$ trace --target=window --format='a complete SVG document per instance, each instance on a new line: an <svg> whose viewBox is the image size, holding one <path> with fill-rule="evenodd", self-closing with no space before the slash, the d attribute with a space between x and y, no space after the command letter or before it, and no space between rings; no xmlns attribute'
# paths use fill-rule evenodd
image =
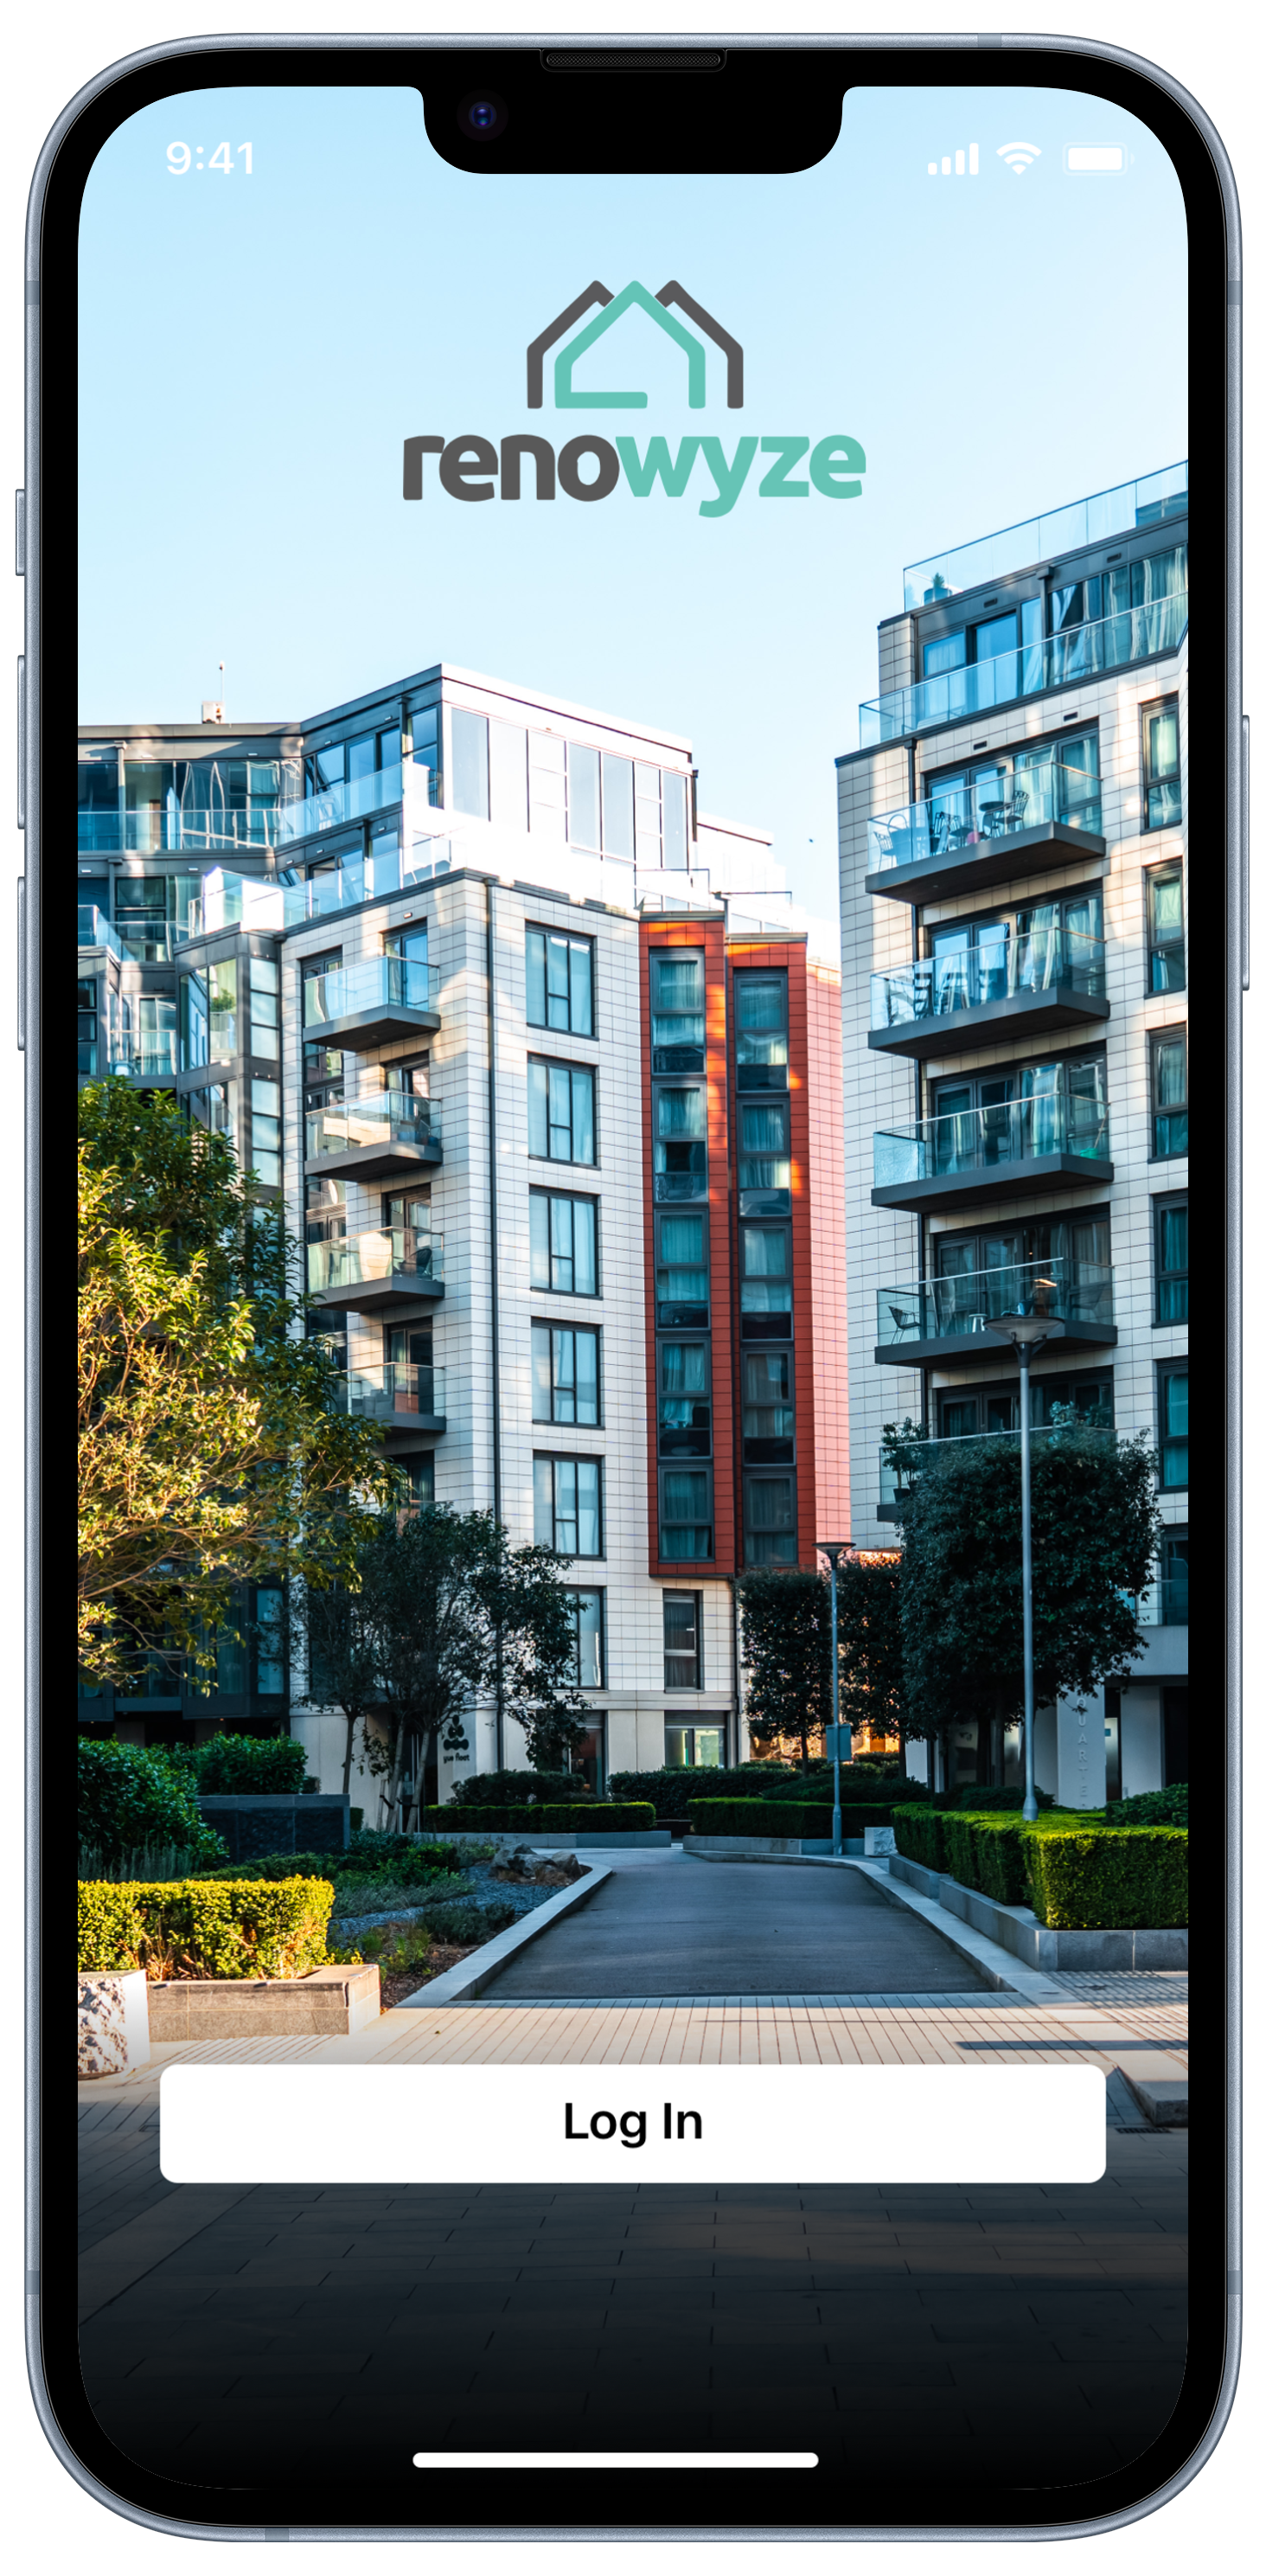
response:
<svg viewBox="0 0 1266 2576"><path fill-rule="evenodd" d="M659 1393L658 1402L658 1447L661 1458L705 1458L711 1455L711 1418L708 1343L661 1341L658 1346Z"/></svg>
<svg viewBox="0 0 1266 2576"><path fill-rule="evenodd" d="M742 1356L743 1402L743 1454L745 1465L791 1463L794 1457L795 1416L792 1395L792 1355L790 1350L772 1351L745 1351Z"/></svg>
<svg viewBox="0 0 1266 2576"><path fill-rule="evenodd" d="M1188 1317L1188 1200L1184 1197L1160 1197L1154 1202L1156 1295L1155 1318L1157 1324L1187 1323Z"/></svg>
<svg viewBox="0 0 1266 2576"><path fill-rule="evenodd" d="M400 1462L405 1470L408 1480L410 1506L417 1508L433 1507L435 1500L435 1453L431 1451L404 1456Z"/></svg>
<svg viewBox="0 0 1266 2576"><path fill-rule="evenodd" d="M452 774L452 804L459 812L487 819L489 814L488 719L481 714L456 706L451 709Z"/></svg>
<svg viewBox="0 0 1266 2576"><path fill-rule="evenodd" d="M596 1329L532 1324L533 1420L596 1426L600 1420L599 1375L599 1336Z"/></svg>
<svg viewBox="0 0 1266 2576"><path fill-rule="evenodd" d="M1144 765L1146 797L1145 827L1148 831L1182 823L1182 803L1178 699L1170 699L1156 706L1143 708Z"/></svg>
<svg viewBox="0 0 1266 2576"><path fill-rule="evenodd" d="M656 766L638 761L634 766L635 853L638 867L657 870L661 865L661 827L660 772Z"/></svg>
<svg viewBox="0 0 1266 2576"><path fill-rule="evenodd" d="M572 1590L567 1597L571 1609L575 1642L575 1679L578 1687L599 1690L607 1688L604 1627L605 1595L601 1590Z"/></svg>
<svg viewBox="0 0 1266 2576"><path fill-rule="evenodd" d="M426 769L428 801L432 807L442 805L444 792L441 726L441 708L437 702L413 710L411 718L412 757L416 765Z"/></svg>
<svg viewBox="0 0 1266 2576"><path fill-rule="evenodd" d="M790 1227L739 1223L741 1328L744 1338L787 1338L792 1308Z"/></svg>
<svg viewBox="0 0 1266 2576"><path fill-rule="evenodd" d="M1187 1626L1189 1622L1189 1534L1186 1528L1168 1527L1162 1535L1158 1558L1159 1601L1157 1605L1160 1625L1168 1626Z"/></svg>
<svg viewBox="0 0 1266 2576"><path fill-rule="evenodd" d="M600 797L599 785L600 757L597 747L568 743L566 754L568 837L572 846L597 853L601 848Z"/></svg>
<svg viewBox="0 0 1266 2576"><path fill-rule="evenodd" d="M722 1768L725 1762L725 1725L697 1726L684 1725L668 1717L665 1724L665 1767L703 1769Z"/></svg>
<svg viewBox="0 0 1266 2576"><path fill-rule="evenodd" d="M965 627L931 640L923 647L923 677L929 679L964 666L967 660Z"/></svg>
<svg viewBox="0 0 1266 2576"><path fill-rule="evenodd" d="M745 1561L750 1565L790 1565L796 1563L796 1491L794 1475L771 1477L745 1477Z"/></svg>
<svg viewBox="0 0 1266 2576"><path fill-rule="evenodd" d="M1032 1378L1030 1389L1030 1422L1034 1430L1051 1426L1057 1408L1066 1419L1069 1408L1075 1418L1091 1427L1112 1428L1114 1416L1114 1381L1111 1369L1092 1372L1064 1372ZM957 1439L1019 1430L1019 1378L969 1391L945 1390L937 1394L937 1431L942 1439Z"/></svg>
<svg viewBox="0 0 1266 2576"><path fill-rule="evenodd" d="M256 1588L255 1604L257 1637L256 1650L256 1686L260 1695L279 1695L284 1692L286 1679L284 1597L281 1585L261 1585Z"/></svg>
<svg viewBox="0 0 1266 2576"><path fill-rule="evenodd" d="M305 1182L305 1242L311 1244L345 1240L346 1236L346 1184L340 1177L308 1177Z"/></svg>
<svg viewBox="0 0 1266 2576"><path fill-rule="evenodd" d="M702 1072L704 1068L705 1024L705 963L702 951L652 948L649 955L652 1063L653 1074Z"/></svg>
<svg viewBox="0 0 1266 2576"><path fill-rule="evenodd" d="M251 1085L251 1161L261 1183L266 1186L279 1187L281 1182L281 1093L279 1084L269 1080L253 1079Z"/></svg>
<svg viewBox="0 0 1266 2576"><path fill-rule="evenodd" d="M660 1530L660 1559L681 1562L710 1559L713 1554L710 1470L704 1469L661 1469Z"/></svg>
<svg viewBox="0 0 1266 2576"><path fill-rule="evenodd" d="M344 1057L341 1051L324 1048L318 1041L308 1040L303 1046L304 1110L317 1110L331 1103L341 1102L344 1095Z"/></svg>
<svg viewBox="0 0 1266 2576"><path fill-rule="evenodd" d="M134 1002L136 1017L135 1046L132 1062L137 1073L157 1078L175 1078L177 1058L176 1002L174 998L140 995Z"/></svg>
<svg viewBox="0 0 1266 2576"><path fill-rule="evenodd" d="M602 1460L591 1458L571 1458L537 1454L534 1458L534 1542L569 1557L598 1558L603 1554L601 1518Z"/></svg>
<svg viewBox="0 0 1266 2576"><path fill-rule="evenodd" d="M1111 1225L1107 1211L1078 1211L1073 1215L938 1232L933 1239L934 1286L932 1294L932 1318L937 1336L982 1335L987 1321L1041 1298L1043 1280L1055 1283L1055 1311L1079 1322L1112 1321Z"/></svg>
<svg viewBox="0 0 1266 2576"><path fill-rule="evenodd" d="M527 736L524 728L493 719L489 725L489 775L491 819L501 827L526 832L528 825L527 790Z"/></svg>
<svg viewBox="0 0 1266 2576"><path fill-rule="evenodd" d="M702 1687L701 1662L701 1595L696 1592L665 1591L662 1596L664 1661L664 1685L666 1689L696 1690Z"/></svg>
<svg viewBox="0 0 1266 2576"><path fill-rule="evenodd" d="M531 1286L560 1294L598 1295L597 1200L538 1190L529 1191Z"/></svg>
<svg viewBox="0 0 1266 2576"><path fill-rule="evenodd" d="M634 857L634 808L633 763L619 756L604 752L601 756L602 790L602 844L605 855L631 861Z"/></svg>
<svg viewBox="0 0 1266 2576"><path fill-rule="evenodd" d="M661 775L663 866L671 870L685 870L688 865L688 846L687 779L683 772L663 771Z"/></svg>
<svg viewBox="0 0 1266 2576"><path fill-rule="evenodd" d="M705 1216L701 1213L658 1216L658 1261L656 1286L658 1321L662 1328L707 1325L709 1284Z"/></svg>
<svg viewBox="0 0 1266 2576"><path fill-rule="evenodd" d="M1163 1490L1185 1489L1188 1484L1188 1368L1186 1360L1172 1364L1162 1365L1158 1371L1158 1405L1160 1484Z"/></svg>
<svg viewBox="0 0 1266 2576"><path fill-rule="evenodd" d="M777 1214L790 1211L791 1163L789 1149L789 1102L782 1098L738 1103L740 1215Z"/></svg>
<svg viewBox="0 0 1266 2576"><path fill-rule="evenodd" d="M1184 1684L1164 1687L1161 1694L1164 1744L1164 1777L1166 1786L1189 1780L1189 1686Z"/></svg>
<svg viewBox="0 0 1266 2576"><path fill-rule="evenodd" d="M657 1085L655 1096L655 1119L653 1149L654 1195L657 1202L707 1198L708 1188L707 1107L705 1088L701 1083L688 1086Z"/></svg>
<svg viewBox="0 0 1266 2576"><path fill-rule="evenodd" d="M535 835L544 835L560 841L566 837L566 745L561 737L531 730L528 736L530 830Z"/></svg>
<svg viewBox="0 0 1266 2576"><path fill-rule="evenodd" d="M251 1052L257 1056L275 1060L280 1056L279 967L275 961L252 955L250 963Z"/></svg>
<svg viewBox="0 0 1266 2576"><path fill-rule="evenodd" d="M596 1161L594 1125L594 1074L587 1068L528 1058L528 1149L530 1156L591 1165Z"/></svg>
<svg viewBox="0 0 1266 2576"><path fill-rule="evenodd" d="M79 978L78 983L78 1020L77 1024L78 1046L77 1069L80 1074L96 1075L98 1071L97 1054L97 982L95 978Z"/></svg>
<svg viewBox="0 0 1266 2576"><path fill-rule="evenodd" d="M785 973L742 970L734 974L737 1072L737 1090L766 1089L787 1089L788 1036L787 977Z"/></svg>
<svg viewBox="0 0 1266 2576"><path fill-rule="evenodd" d="M526 934L526 1014L529 1024L590 1036L594 1034L593 989L593 942L531 927Z"/></svg>
<svg viewBox="0 0 1266 2576"><path fill-rule="evenodd" d="M1186 985L1184 939L1182 871L1180 867L1147 870L1148 990L1153 993L1182 990Z"/></svg>
<svg viewBox="0 0 1266 2576"><path fill-rule="evenodd" d="M1184 1158L1188 1151L1187 1068L1187 1034L1185 1028L1154 1034L1151 1041L1153 1116L1153 1159Z"/></svg>
<svg viewBox="0 0 1266 2576"><path fill-rule="evenodd" d="M1022 1066L1008 1073L987 1072L938 1081L932 1087L931 1124L926 1131L928 1170L937 1173L996 1165L1061 1152L1105 1160L1108 1150L1108 1113L1105 1052L1099 1048L1085 1055L1068 1055Z"/></svg>

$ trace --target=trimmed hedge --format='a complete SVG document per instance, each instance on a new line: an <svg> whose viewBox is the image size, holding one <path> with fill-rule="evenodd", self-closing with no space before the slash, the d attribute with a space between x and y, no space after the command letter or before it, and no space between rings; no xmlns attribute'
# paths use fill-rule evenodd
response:
<svg viewBox="0 0 1266 2576"><path fill-rule="evenodd" d="M540 1772L505 1769L463 1778L455 1785L450 1803L458 1807L494 1806L508 1808L537 1803L570 1804L588 1800L591 1794L583 1777L562 1771Z"/></svg>
<svg viewBox="0 0 1266 2576"><path fill-rule="evenodd" d="M832 1765L815 1761L807 1771L767 1761L705 1771L677 1766L639 1772L616 1772L609 1783L613 1797L651 1800L662 1820L685 1821L691 1805L701 1798L787 1798L801 1803L834 1802ZM841 1765L841 1805L883 1806L886 1823L888 1802L922 1796L921 1784L898 1777L886 1777L856 1765Z"/></svg>
<svg viewBox="0 0 1266 2576"><path fill-rule="evenodd" d="M648 1803L607 1804L595 1801L590 1804L541 1804L508 1808L478 1807L463 1811L463 1829L481 1833L515 1833L529 1840L533 1834L617 1834L655 1830L656 1812Z"/></svg>
<svg viewBox="0 0 1266 2576"><path fill-rule="evenodd" d="M298 1977L323 1964L334 1889L327 1879L309 1878L281 1882L188 1880L168 1882L81 1882L78 1891L78 1968L97 1975L143 1968L151 1981L172 1978L260 1979Z"/></svg>
<svg viewBox="0 0 1266 2576"><path fill-rule="evenodd" d="M949 1869L943 1831L947 1812L925 1801L903 1805L892 1813L891 1821L898 1852L901 1856L922 1867L939 1872Z"/></svg>
<svg viewBox="0 0 1266 2576"><path fill-rule="evenodd" d="M287 1736L260 1738L222 1732L194 1749L192 1757L199 1795L300 1795L307 1772L308 1755L302 1742Z"/></svg>
<svg viewBox="0 0 1266 2576"><path fill-rule="evenodd" d="M737 1798L694 1800L688 1810L691 1831L697 1834L830 1840L833 1830L833 1805L781 1797L774 1799ZM887 1804L854 1802L842 1811L845 1835L856 1839L867 1826L888 1826L895 1811Z"/></svg>
<svg viewBox="0 0 1266 2576"><path fill-rule="evenodd" d="M1138 1794L1110 1802L1104 1812L1106 1825L1115 1829L1138 1825L1166 1824L1186 1828L1188 1824L1188 1783L1180 1782L1162 1789Z"/></svg>
<svg viewBox="0 0 1266 2576"><path fill-rule="evenodd" d="M197 1873L200 1880L224 1881L285 1881L307 1877L328 1879L336 1883L341 1876L379 1877L403 1884L424 1884L439 1874L468 1867L468 1856L451 1843L415 1843L403 1837L383 1838L400 1844L397 1854L382 1858L359 1853L354 1849L335 1853L307 1852L275 1854Z"/></svg>
<svg viewBox="0 0 1266 2576"><path fill-rule="evenodd" d="M1186 1928L1188 1920L1187 1830L1169 1826L1027 1829L1025 1837L1035 1913L1043 1924L1056 1929L1139 1928Z"/></svg>

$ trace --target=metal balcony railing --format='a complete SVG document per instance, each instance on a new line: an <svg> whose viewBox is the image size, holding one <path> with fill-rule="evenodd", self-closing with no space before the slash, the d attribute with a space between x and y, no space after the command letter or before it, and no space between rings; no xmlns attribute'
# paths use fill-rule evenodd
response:
<svg viewBox="0 0 1266 2576"><path fill-rule="evenodd" d="M81 808L78 814L78 848L81 853L133 853L145 856L180 850L188 853L229 852L236 849L262 851L275 845L279 808L274 805L255 805L246 809L187 809L172 800L166 803L126 808Z"/></svg>
<svg viewBox="0 0 1266 2576"><path fill-rule="evenodd" d="M960 1453L966 1456L986 1454L989 1446L1005 1445L1018 1451L1021 1436L1018 1428L947 1438L909 1441L896 1459L887 1448L880 1451L880 1508L890 1511L908 1497L922 1469ZM1035 1425L1030 1432L1035 1449L1073 1434L1080 1440L1092 1438L1107 1445L1116 1444L1114 1431L1078 1421L1067 1425Z"/></svg>
<svg viewBox="0 0 1266 2576"><path fill-rule="evenodd" d="M974 1338L987 1333L989 1323L1009 1314L1033 1315L1081 1325L1112 1325L1114 1313L1114 1274L1112 1268L1062 1257L961 1273L904 1286L880 1288L877 1293L877 1344L892 1347L954 1337Z"/></svg>
<svg viewBox="0 0 1266 2576"><path fill-rule="evenodd" d="M876 1132L873 1139L875 1188L902 1186L950 1174L976 1172L1058 1154L1076 1155L1092 1163L1110 1160L1108 1105L1096 1099L1061 1093L1042 1093L974 1109L940 1115L899 1130Z"/></svg>
<svg viewBox="0 0 1266 2576"><path fill-rule="evenodd" d="M1104 941L1053 924L1035 931L1018 932L871 976L871 1027L880 1031L918 1020L932 1019L1062 987L1087 997L1103 997L1106 986Z"/></svg>
<svg viewBox="0 0 1266 2576"><path fill-rule="evenodd" d="M983 843L992 843L1044 825L1063 824L1099 836L1102 822L1101 785L1098 776L1053 760L945 791L886 814L867 819L867 873L942 859Z"/></svg>

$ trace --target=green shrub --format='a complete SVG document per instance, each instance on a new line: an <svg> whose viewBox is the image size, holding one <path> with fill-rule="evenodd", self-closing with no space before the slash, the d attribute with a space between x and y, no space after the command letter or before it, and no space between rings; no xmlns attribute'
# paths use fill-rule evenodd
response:
<svg viewBox="0 0 1266 2576"><path fill-rule="evenodd" d="M505 1808L544 1803L573 1804L590 1799L592 1793L582 1775L565 1772L546 1772L502 1770L464 1778L455 1785L451 1803L462 1808L491 1806Z"/></svg>
<svg viewBox="0 0 1266 2576"><path fill-rule="evenodd" d="M823 1761L811 1762L807 1770L767 1761L705 1771L677 1766L639 1772L613 1773L609 1788L614 1799L650 1800L662 1821L685 1821L690 1805L700 1798L766 1797L813 1803L823 1798L833 1804L833 1766ZM886 1808L889 1800L921 1797L921 1785L896 1775L886 1777L862 1768L860 1762L841 1766L841 1805L859 1802Z"/></svg>
<svg viewBox="0 0 1266 2576"><path fill-rule="evenodd" d="M333 1920L396 1911L412 1914L438 1900L469 1893L469 1872L464 1869L431 1872L424 1883L405 1881L388 1872L367 1874L341 1873L335 1883Z"/></svg>
<svg viewBox="0 0 1266 2576"><path fill-rule="evenodd" d="M1042 1923L1057 1929L1139 1928L1183 1928L1188 1924L1187 1830L1170 1826L1118 1827L1071 1826L1026 1828L1025 1839L1034 1910Z"/></svg>
<svg viewBox="0 0 1266 2576"><path fill-rule="evenodd" d="M972 1853L975 1870L974 1885L987 1897L1006 1905L1027 1905L1030 1901L1025 1830L1020 1816L987 1814L970 1817Z"/></svg>
<svg viewBox="0 0 1266 2576"><path fill-rule="evenodd" d="M996 1811L1019 1811L1023 1806L1025 1791L1022 1785L993 1786L968 1784L953 1793L955 1806L976 1813ZM1056 1805L1053 1794L1037 1787L1034 1792L1039 1810L1050 1810Z"/></svg>
<svg viewBox="0 0 1266 2576"><path fill-rule="evenodd" d="M1186 1828L1188 1824L1188 1784L1181 1781L1163 1789L1142 1793L1110 1802L1105 1811L1105 1823L1112 1828L1141 1825L1166 1824Z"/></svg>
<svg viewBox="0 0 1266 2576"><path fill-rule="evenodd" d="M474 1901L452 1903L426 1908L426 1927L435 1941L455 1946L481 1943L518 1920L518 1908L504 1900L494 1899L482 1905Z"/></svg>
<svg viewBox="0 0 1266 2576"><path fill-rule="evenodd" d="M693 1801L688 1812L691 1832L704 1835L829 1839L832 1832L832 1808L828 1805L783 1799L761 1800L751 1798L707 1799Z"/></svg>
<svg viewBox="0 0 1266 2576"><path fill-rule="evenodd" d="M301 1792L308 1765L306 1748L298 1741L287 1736L261 1738L222 1732L194 1750L198 1795L296 1795Z"/></svg>
<svg viewBox="0 0 1266 2576"><path fill-rule="evenodd" d="M281 1882L192 1880L154 1883L87 1882L79 1884L78 1965L82 1972L105 1973L143 1968L152 1980L175 1977L250 1979L300 1976L325 1962L327 1927L335 1892L327 1879L309 1878Z"/></svg>
<svg viewBox="0 0 1266 2576"><path fill-rule="evenodd" d="M479 1806L470 1816L470 1830L516 1834L530 1841L532 1835L583 1834L622 1834L655 1829L656 1815L652 1806L639 1804L611 1804L595 1801L590 1804L541 1804L531 1807L496 1808Z"/></svg>
<svg viewBox="0 0 1266 2576"><path fill-rule="evenodd" d="M308 1876L322 1876L340 1884L350 1876L370 1886L379 1878L410 1887L427 1885L437 1874L469 1866L470 1850L447 1843L414 1843L405 1837L383 1836L382 1841L388 1848L381 1853L357 1848L355 1840L349 1850L331 1853L309 1852L274 1854L197 1873L219 1880L239 1879L282 1880Z"/></svg>
<svg viewBox="0 0 1266 2576"><path fill-rule="evenodd" d="M892 1811L891 1822L899 1855L922 1867L938 1872L948 1870L943 1833L946 1812L925 1801L901 1805Z"/></svg>
<svg viewBox="0 0 1266 2576"><path fill-rule="evenodd" d="M195 1867L212 1866L228 1857L223 1838L202 1823L193 1789L173 1771L161 1754L117 1741L77 1738L78 1844L107 1867L123 1863L129 1855L164 1850L189 1852Z"/></svg>
<svg viewBox="0 0 1266 2576"><path fill-rule="evenodd" d="M958 1883L973 1889L978 1887L970 1817L960 1811L946 1811L941 1820L942 1847L945 1857L942 1866Z"/></svg>

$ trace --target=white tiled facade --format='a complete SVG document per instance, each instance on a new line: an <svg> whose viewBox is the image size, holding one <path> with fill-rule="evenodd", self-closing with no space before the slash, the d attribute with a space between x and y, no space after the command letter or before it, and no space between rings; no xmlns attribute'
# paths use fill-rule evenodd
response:
<svg viewBox="0 0 1266 2576"><path fill-rule="evenodd" d="M1171 652L992 707L957 724L919 727L838 762L844 1046L845 1221L848 1252L849 1437L854 1539L864 1547L894 1544L892 1523L880 1517L880 1452L884 1424L924 1418L935 1433L938 1393L1016 1377L1011 1352L997 1342L997 1367L930 1365L925 1369L876 1363L878 1292L933 1276L937 1233L1109 1207L1117 1346L1086 1356L1086 1366L1110 1365L1117 1432L1157 1437L1157 1363L1186 1356L1187 1326L1156 1321L1154 1200L1187 1189L1186 1159L1154 1159L1149 1040L1154 1031L1187 1022L1187 990L1151 992L1146 914L1147 871L1180 861L1186 927L1186 822L1147 830L1143 768L1143 712L1162 700L1177 700L1182 760L1182 813L1191 812L1187 788L1187 637ZM1051 846L1018 858L1014 878L919 906L866 892L868 817L895 814L927 795L926 781L1062 733L1074 737L1097 730L1105 857L1101 879L1108 1019L1099 1027L1058 1027L1039 1039L1008 1038L920 1061L870 1048L871 975L930 955L934 927L955 918L981 920L1098 880L1086 859ZM911 1212L872 1205L874 1135L929 1116L937 1079L1049 1058L1099 1042L1105 1046L1113 1179L1106 1189L1087 1171L1087 1186L1056 1197L1018 1186L970 1213ZM1187 1627L1162 1627L1151 1595L1147 1654L1121 1697L1121 1785L1125 1794L1160 1784L1162 1692L1187 1680ZM879 628L879 678L882 691L909 690L918 679L916 617L907 613ZM1066 1796L1070 1786L1052 1712L1044 1712L1038 1725L1039 1781ZM1033 1381L1070 1369L1070 1349L1051 1341L1034 1364ZM1166 1524L1186 1530L1186 1488L1160 1496ZM1088 1785L1105 1794L1095 1717ZM965 622L981 604L963 600Z"/></svg>

